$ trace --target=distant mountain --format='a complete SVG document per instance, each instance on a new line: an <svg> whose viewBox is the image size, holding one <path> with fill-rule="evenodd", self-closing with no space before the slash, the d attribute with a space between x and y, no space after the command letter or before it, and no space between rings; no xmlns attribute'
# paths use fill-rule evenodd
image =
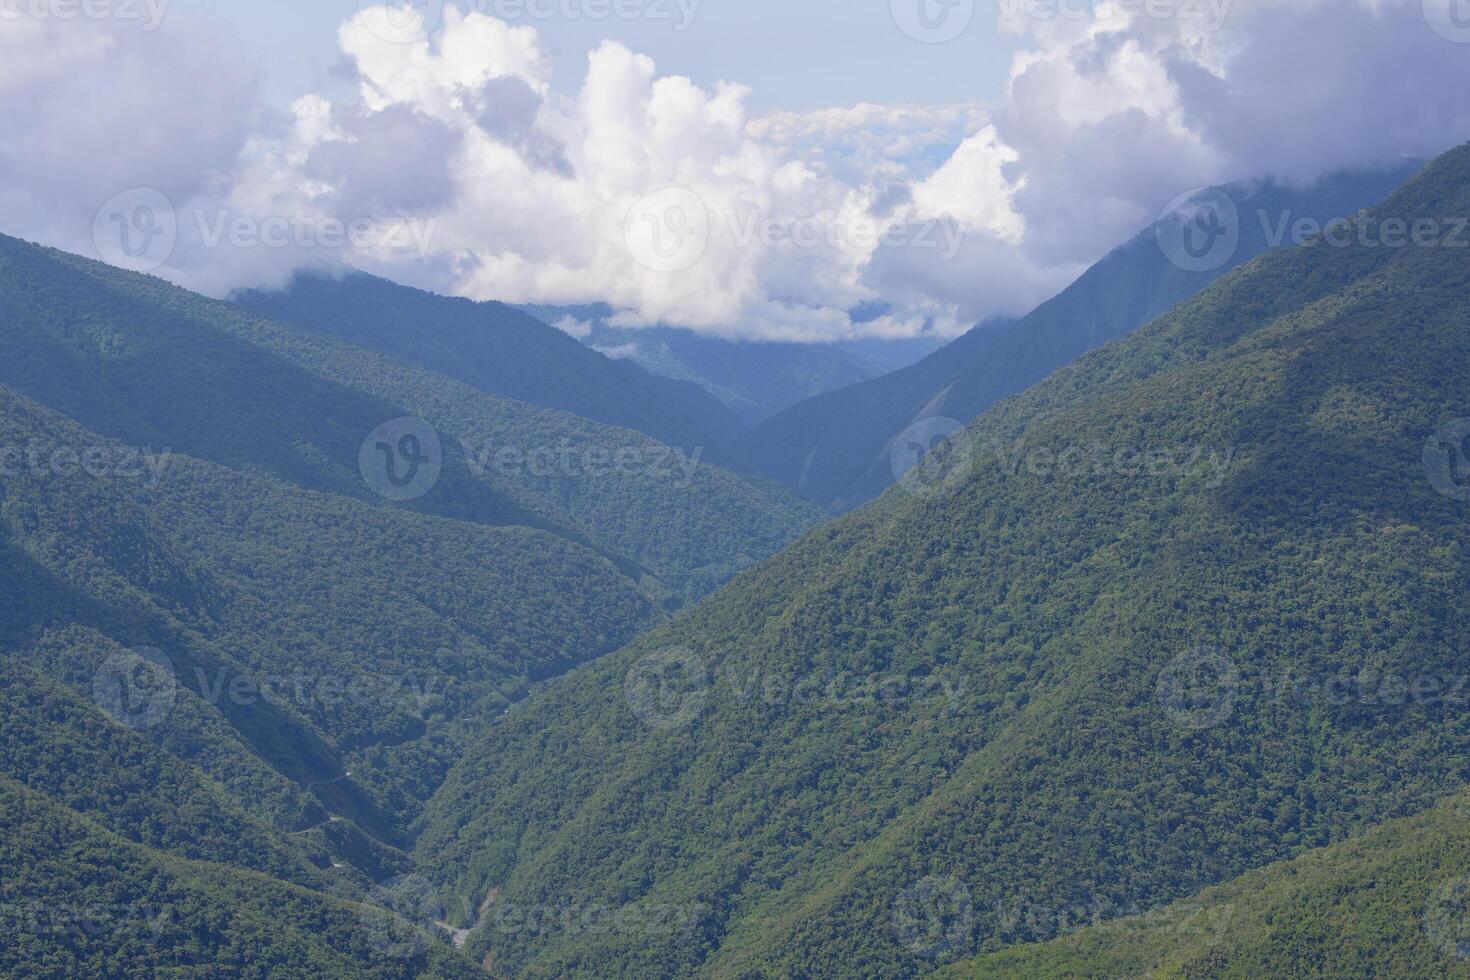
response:
<svg viewBox="0 0 1470 980"><path fill-rule="evenodd" d="M1018 946L949 968L941 975L952 980L1008 980L1015 977L1130 977L1163 976L1204 980L1299 976L1424 978L1470 978L1470 925L1464 916L1470 900L1470 797L1461 792L1421 815L1388 822L1347 841L1260 869L1164 908L1082 929L1047 943ZM1074 923L1089 924L1093 910L1079 907L1060 911Z"/></svg>
<svg viewBox="0 0 1470 980"><path fill-rule="evenodd" d="M934 350L941 342L925 338L892 341L877 339L826 344L808 344L727 340L677 328L618 328L608 324L615 311L605 305L584 306L526 306L521 309L547 322L575 330L585 344L614 358L631 361L657 375L693 382L717 397L750 424L758 423L804 399L878 376L910 364Z"/></svg>
<svg viewBox="0 0 1470 980"><path fill-rule="evenodd" d="M795 538L822 515L786 489L704 464L640 433L491 395L445 375L318 333L296 329L153 280L0 235L0 770L0 871L35 907L5 901L0 974L137 975L210 967L282 971L282 975L459 976L473 969L436 935L428 904L378 886L414 874L411 825L471 737L539 681L609 652Z"/></svg>
<svg viewBox="0 0 1470 980"><path fill-rule="evenodd" d="M666 444L690 451L701 447L709 461L722 461L725 448L745 427L734 413L696 385L649 374L630 361L608 358L524 312L503 304L440 296L356 272L339 277L302 272L285 289L277 292L244 291L231 296L231 301L262 316L373 349L469 384L484 392L542 407L566 411L587 419L642 432Z"/></svg>
<svg viewBox="0 0 1470 980"><path fill-rule="evenodd" d="M385 503L360 472L359 450L375 427L400 417L423 417L442 443L443 467L432 491L406 500L401 506L474 523L538 527L600 550L636 576L648 572L682 600L705 594L740 569L776 551L815 521L818 512L786 489L709 466L699 444L678 452L637 433L492 395L446 375L319 332L298 329L140 277L0 236L0 381L104 435L137 445L156 445L230 466L265 472L306 487ZM572 343L573 359L604 360Z"/></svg>
<svg viewBox="0 0 1470 980"><path fill-rule="evenodd" d="M1153 908L1422 810L1463 789L1470 762L1465 678L1470 657L1470 490L1470 343L1470 145L1442 157L1352 224L1339 240L1265 253L1140 330L1084 356L949 439L877 503L827 525L624 650L581 667L514 707L460 761L420 818L414 852L422 869L470 910L494 897L466 946L515 976L913 977L1004 944L1043 941L1076 924L1077 907L1109 919ZM544 908L676 911L678 927L573 928L529 911Z"/></svg>
<svg viewBox="0 0 1470 980"><path fill-rule="evenodd" d="M1300 220L1324 223L1349 216L1386 196L1417 168L1407 167L1384 173L1332 177L1305 191L1270 183L1235 186L1197 196L1205 202L1229 197L1235 216L1226 218L1239 236L1235 249L1195 261L1177 252L1178 263L1165 253L1157 225L1111 253L1062 293L1019 321L984 324L906 369L804 401L759 426L741 442L741 453L752 467L839 514L872 499L894 482L894 450L900 434L917 432L921 442L968 422L1002 399L1019 393L1089 350L1128 334L1269 248L1292 244Z"/></svg>

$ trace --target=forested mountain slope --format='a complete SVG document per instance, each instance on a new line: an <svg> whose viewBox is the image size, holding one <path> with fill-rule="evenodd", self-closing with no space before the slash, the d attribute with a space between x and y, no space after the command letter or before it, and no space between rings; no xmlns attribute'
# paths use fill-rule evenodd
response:
<svg viewBox="0 0 1470 980"><path fill-rule="evenodd" d="M499 303L440 296L356 272L337 277L301 272L283 291L243 291L230 300L265 317L381 351L464 382L480 390L541 407L562 410L604 424L637 430L690 453L701 446L711 461L720 459L726 447L744 428L735 413L694 384L649 374L632 362L611 359L519 309Z"/></svg>
<svg viewBox="0 0 1470 980"><path fill-rule="evenodd" d="M0 774L0 871L4 878L4 943L0 943L0 973L10 976L56 978L187 975L401 978L468 978L484 974L428 933L417 933L387 908L299 888L250 872L173 857L119 838Z"/></svg>
<svg viewBox="0 0 1470 980"><path fill-rule="evenodd" d="M381 882L420 884L410 855L411 825L465 746L533 684L621 647L679 606L782 546L821 515L789 491L681 456L644 435L486 394L443 375L65 254L0 237L0 737L0 775L7 819L3 909L25 917L8 932L0 972L110 976L246 962L287 975L458 975L468 967L441 941L411 889L407 957L375 944L356 920L400 899ZM132 931L56 940L50 926L93 914L94 900L103 910L155 900L181 927L142 943ZM496 454L509 447L522 454L509 466ZM53 907L47 888L77 901Z"/></svg>
<svg viewBox="0 0 1470 980"><path fill-rule="evenodd" d="M1158 232L1169 217L1109 254L1063 292L1020 320L986 323L910 367L800 403L758 427L741 441L741 452L755 468L839 514L872 499L894 482L893 445L909 427L931 418L967 423L1005 397L1018 394L1088 351L1123 336L1160 315L1240 265L1271 248L1294 244L1303 228L1350 216L1385 197L1414 171L1406 167L1379 174L1329 177L1310 189L1297 189L1268 182L1201 192L1198 199L1228 207L1216 256L1208 252L1197 261ZM1200 235L1198 245L1217 241Z"/></svg>
<svg viewBox="0 0 1470 980"><path fill-rule="evenodd" d="M1352 839L1247 874L1162 909L1101 924L1043 944L1018 946L953 967L943 975L954 978L1122 978L1162 976L1182 978L1340 977L1449 978L1470 977L1470 934L1465 915L1470 899L1470 799L1462 792L1420 815L1389 822Z"/></svg>
<svg viewBox="0 0 1470 980"><path fill-rule="evenodd" d="M1463 612L1470 571L1464 435L1470 413L1469 147L1438 160L1379 206L1358 217L1349 237L1262 256L1138 332L1093 353L984 415L878 503L824 528L619 653L585 666L509 712L452 773L421 819L420 865L467 909L495 899L469 944L514 976L770 976L921 975L1000 934L1007 907L1100 908L1107 917L1156 906L1423 808L1460 788L1470 767L1470 718L1464 709L1470 638ZM686 909L685 929L567 927L563 918L517 929L528 908ZM1040 915L1009 941L1048 939L1059 923ZM947 901L971 911L927 921L915 910Z"/></svg>
<svg viewBox="0 0 1470 980"><path fill-rule="evenodd" d="M137 446L163 447L238 468L268 472L303 486L476 523L539 527L602 551L635 577L649 572L675 604L702 595L750 564L777 551L821 517L817 510L784 488L704 464L697 448L677 451L638 433L490 395L449 377L321 334L297 330L147 278L0 236L0 381L112 438ZM424 418L442 449L438 478L419 493L389 500L363 476L363 445L377 427L404 417Z"/></svg>

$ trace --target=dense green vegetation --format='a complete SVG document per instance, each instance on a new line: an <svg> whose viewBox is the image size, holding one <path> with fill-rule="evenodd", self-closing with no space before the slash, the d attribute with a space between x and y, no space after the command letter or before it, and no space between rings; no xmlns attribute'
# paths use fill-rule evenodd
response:
<svg viewBox="0 0 1470 980"><path fill-rule="evenodd" d="M1461 793L1421 815L1387 823L1348 841L1264 868L1157 911L1100 924L1042 944L1017 946L953 967L943 975L954 978L1115 978L1142 977L1199 978L1325 977L1461 978L1470 976L1465 913L1470 899L1470 799Z"/></svg>
<svg viewBox="0 0 1470 980"><path fill-rule="evenodd" d="M1264 255L1137 333L1095 352L983 416L926 467L922 494L898 487L877 504L823 529L617 654L586 665L510 711L452 773L419 822L419 864L468 910L494 898L469 947L513 976L910 976L983 951L985 943L1039 941L1075 924L1078 907L1105 919L1152 907L1423 809L1462 786L1470 766L1465 597L1470 580L1470 530L1464 502L1436 491L1421 460L1444 423L1470 415L1470 262L1448 235L1470 208L1470 147L1443 157L1357 224L1369 244L1318 245ZM653 905L688 910L688 928L660 931L576 914ZM1376 237L1387 220L1442 222L1435 245L1386 247ZM914 910L938 899L953 906L934 939ZM860 681L887 683L887 697L853 693ZM524 928L526 910L571 909Z"/></svg>
<svg viewBox="0 0 1470 980"><path fill-rule="evenodd" d="M916 364L875 379L802 402L760 426L743 439L738 449L754 468L839 514L875 498L895 481L889 452L895 440L914 422L932 416L967 423L1006 397L1018 394L1090 350L1121 337L1157 317L1253 257L1290 240L1292 224L1303 218L1323 222L1351 214L1382 199L1413 172L1400 168L1389 173L1328 178L1308 191L1267 184L1226 188L1238 211L1239 243L1230 258L1215 268L1195 272L1170 263L1151 228L1107 256L1059 295L1019 320L985 323Z"/></svg>
<svg viewBox="0 0 1470 980"><path fill-rule="evenodd" d="M480 303L423 292L357 272L339 278L303 273L281 291L244 291L231 297L232 301L265 317L375 349L464 382L480 390L546 408L558 409L604 424L640 431L666 444L690 451L702 447L711 462L721 459L723 448L743 430L738 418L718 400L693 384L648 374L631 362L612 360L524 312L496 302Z"/></svg>
<svg viewBox="0 0 1470 980"><path fill-rule="evenodd" d="M432 924L390 918L389 910L285 884L259 874L173 857L120 839L40 794L24 789L0 774L0 975L48 978L162 976L442 978L480 976L479 971L431 934Z"/></svg>
<svg viewBox="0 0 1470 980"><path fill-rule="evenodd" d="M778 550L821 517L817 510L781 487L694 462L635 432L485 394L462 381L320 334L290 328L150 279L0 237L0 382L81 422L95 432L137 446L165 447L239 469L262 470L303 486L382 504L358 471L359 451L368 432L402 415L425 417L436 429L443 445L443 473L430 492L403 505L435 515L483 524L539 527L601 551L634 577L650 574L649 589L670 593L675 604L703 595L745 567Z"/></svg>
<svg viewBox="0 0 1470 980"><path fill-rule="evenodd" d="M57 941L24 921L0 943L0 974L117 976L215 971L247 976L459 975L467 966L437 939L401 960L372 947L355 924L383 899L376 884L414 874L411 825L469 741L536 682L621 647L676 608L781 547L821 515L787 490L678 457L645 435L491 395L433 371L64 254L0 237L0 795L7 821L2 906L18 916L49 907L85 917L94 908L167 907L179 925L162 940L106 930ZM431 420L444 445L443 473L422 496L397 503L378 493L359 464L364 440L383 422L411 414ZM480 466L487 448L509 446L630 459L628 466Z"/></svg>

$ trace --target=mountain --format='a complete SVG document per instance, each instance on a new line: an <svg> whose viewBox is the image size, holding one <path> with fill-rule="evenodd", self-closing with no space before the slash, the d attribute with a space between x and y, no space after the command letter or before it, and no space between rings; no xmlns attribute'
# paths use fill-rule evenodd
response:
<svg viewBox="0 0 1470 980"><path fill-rule="evenodd" d="M482 910L467 948L512 976L916 976L981 952L982 941L1044 941L1061 930L1057 915L1036 915L1008 933L1009 908L1098 909L1104 919L1153 908L1419 811L1460 790L1470 769L1470 718L1464 710L1470 643L1463 602L1470 576L1464 437L1470 410L1469 146L1440 158L1334 240L1264 254L1140 330L1091 353L980 417L876 503L824 527L616 654L582 666L511 709L461 758L416 824L418 865L465 909Z"/></svg>
<svg viewBox="0 0 1470 980"><path fill-rule="evenodd" d="M1255 871L1162 909L1090 927L1043 944L1018 946L949 968L943 975L951 978L1098 977L1259 978L1309 975L1338 977L1459 978L1470 976L1465 910L1470 891L1470 799L1462 792L1420 815L1386 823L1352 839ZM1089 909L1065 910L1076 921L1087 921Z"/></svg>
<svg viewBox="0 0 1470 980"><path fill-rule="evenodd" d="M611 426L632 429L689 452L702 448L706 457L715 462L745 427L735 414L696 385L649 374L630 361L610 359L518 309L496 302L478 302L432 294L357 272L338 277L302 272L281 292L241 291L230 300L264 317L372 349L463 382L484 392L545 408L561 410Z"/></svg>
<svg viewBox="0 0 1470 980"><path fill-rule="evenodd" d="M1273 247L1294 244L1299 220L1321 225L1382 199L1414 171L1401 167L1391 172L1330 177L1306 191L1269 182L1204 191L1191 200L1218 205L1232 234L1222 238L1218 253L1195 261L1175 247L1170 216L1105 257L1062 293L1019 321L984 324L913 365L890 374L801 402L762 424L742 440L739 450L754 468L839 514L878 496L902 470L906 443L916 440L926 445L962 426L1002 399L1022 392L1087 351L1121 337L1162 314L1233 269Z"/></svg>
<svg viewBox="0 0 1470 980"><path fill-rule="evenodd" d="M470 963L395 916L392 908L316 893L227 867L177 858L122 838L0 775L0 863L10 896L3 910L7 941L0 945L0 973L20 977L99 977L177 975L289 976L391 978L465 978L484 975Z"/></svg>
<svg viewBox="0 0 1470 980"><path fill-rule="evenodd" d="M528 306L521 308L537 318L575 332L588 345L610 357L633 362L656 375L692 382L714 395L749 424L760 422L805 399L906 367L939 345L930 339L849 341L826 344L729 340L671 327L621 328L610 325L615 310L605 305L584 306Z"/></svg>
<svg viewBox="0 0 1470 980"><path fill-rule="evenodd" d="M421 809L470 742L535 683L619 648L684 604L791 541L821 515L787 490L710 466L637 433L487 394L445 375L64 253L0 236L0 761L6 931L0 974L122 976L239 967L286 975L461 976L474 970L439 934L443 912L408 851Z"/></svg>
<svg viewBox="0 0 1470 980"><path fill-rule="evenodd" d="M821 517L816 510L783 488L707 465L699 446L677 450L635 432L491 395L453 377L312 331L301 330L150 280L0 236L0 382L75 419L99 434L135 445L164 447L236 468L267 472L302 486L481 524L538 527L597 550L676 604L710 591L742 568L776 551ZM428 431L402 433L440 444L441 467L424 493L390 501L364 477L364 442L385 423L414 426L422 418ZM572 343L576 356L594 356Z"/></svg>

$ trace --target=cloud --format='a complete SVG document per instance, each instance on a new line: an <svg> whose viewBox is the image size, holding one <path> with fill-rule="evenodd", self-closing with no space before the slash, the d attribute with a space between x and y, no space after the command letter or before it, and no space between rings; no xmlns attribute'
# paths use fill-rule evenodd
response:
<svg viewBox="0 0 1470 980"><path fill-rule="evenodd" d="M535 29L449 8L431 32L370 6L339 27L347 87L302 95L283 119L260 106L256 70L234 39L205 20L173 16L158 33L109 22L21 21L0 35L0 197L15 231L88 253L96 208L119 190L156 187L178 210L178 240L159 273L216 296L240 286L279 285L301 266L354 266L438 291L518 303L610 303L620 327L670 323L728 336L806 341L930 331L953 335L980 320L1024 313L1152 221L1166 203L1187 188L1261 176L1306 183L1325 173L1432 156L1467 137L1470 50L1432 30L1420 0L1185 0L1170 6L1007 0L999 24L1016 45L1008 84L996 105L859 106L751 115L743 86L662 75L651 58L609 41L590 52L579 89L567 95L552 88L552 56ZM883 317L853 314L883 304Z"/></svg>
<svg viewBox="0 0 1470 980"><path fill-rule="evenodd" d="M1430 30L1420 0L1220 0L1217 6L1174 4L1179 11L1214 9L1210 17L1128 15L1103 4L1111 13L1079 18L1012 18L1004 22L1027 42L1015 59L1006 100L993 119L1001 139L1020 159L1006 170L1016 181L1016 209L1027 217L1030 251L1043 263L1087 260L1149 222L1176 193L1198 186L1267 175L1304 183L1336 170L1369 168L1436 154L1467 138L1470 112L1459 95L1470 81L1470 52Z"/></svg>
<svg viewBox="0 0 1470 980"><path fill-rule="evenodd" d="M46 17L49 7L28 0L24 16L0 18L0 210L7 230L79 252L93 253L92 230L97 209L117 192L136 187L152 187L176 201L230 184L239 158L253 135L267 132L274 123L258 102L259 71L233 36L209 20L171 13L165 30L146 30L147 20Z"/></svg>

